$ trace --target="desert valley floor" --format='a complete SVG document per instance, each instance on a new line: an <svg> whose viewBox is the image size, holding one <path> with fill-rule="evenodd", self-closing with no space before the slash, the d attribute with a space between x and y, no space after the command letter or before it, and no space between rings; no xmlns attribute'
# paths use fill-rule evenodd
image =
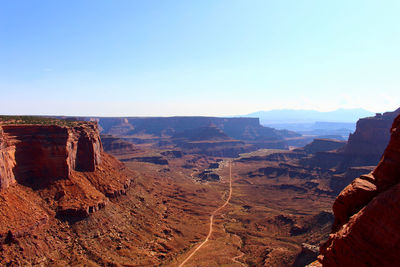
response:
<svg viewBox="0 0 400 267"><path fill-rule="evenodd" d="M307 187L303 187L306 182L300 177L275 174L274 179L262 174L254 175L259 169L276 166L278 162L256 161L244 161L203 156L186 155L178 158L172 156L168 157L169 166L156 164L130 161L140 156L123 153L116 156L125 163L127 167L138 172L146 192L155 197L160 214L161 224L152 226L152 231L159 231L153 250L149 249L153 263L168 266L241 266L245 265L256 266L265 264L278 265L291 265L297 260L301 266L302 257L296 258L302 251L302 242L318 247L320 241L327 238L332 220L330 209L335 196L321 192L317 195L308 192ZM213 230L207 242L186 261L187 257L204 242L209 232L210 216L217 210L213 222ZM220 177L220 180L198 178L205 169ZM230 179L232 179L232 195L228 204L220 209L227 199L230 191ZM269 151L265 150L264 153L279 152L275 150ZM230 177L230 166L232 172Z"/></svg>

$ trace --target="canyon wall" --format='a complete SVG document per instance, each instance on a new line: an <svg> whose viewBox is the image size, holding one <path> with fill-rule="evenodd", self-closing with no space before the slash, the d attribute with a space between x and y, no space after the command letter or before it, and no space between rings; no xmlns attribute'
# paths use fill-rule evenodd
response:
<svg viewBox="0 0 400 267"><path fill-rule="evenodd" d="M109 152L115 154L127 153L131 153L135 151L138 151L138 148L133 144L132 143L110 135L101 135L101 140L103 147L104 151Z"/></svg>
<svg viewBox="0 0 400 267"><path fill-rule="evenodd" d="M104 132L115 135L126 134L145 133L160 136L166 135L170 136L176 133L195 128L202 127L206 127L210 125L214 125L224 131L228 135L234 138L239 138L246 134L245 131L249 128L256 128L260 127L259 120L258 118L227 118L205 117L146 117L142 118L138 117L129 117L125 118L95 118L104 130Z"/></svg>
<svg viewBox="0 0 400 267"><path fill-rule="evenodd" d="M349 136L348 142L344 148L340 151L348 158L347 162L353 166L359 166L376 165L389 142L390 137L389 133L394 119L400 114L400 108L395 111L378 114L373 117L369 117L358 120L355 132Z"/></svg>
<svg viewBox="0 0 400 267"><path fill-rule="evenodd" d="M54 218L73 223L87 217L92 213L104 208L110 199L126 193L127 189L131 186L133 179L122 163L103 151L97 122L72 122L38 117L14 116L6 120L0 120L0 244L11 243L19 238L42 231L50 226Z"/></svg>
<svg viewBox="0 0 400 267"><path fill-rule="evenodd" d="M5 138L4 133L1 127L0 128L0 189L9 187L11 184L15 183L15 177L13 171L13 169L15 165L15 146L10 145L7 139Z"/></svg>
<svg viewBox="0 0 400 267"><path fill-rule="evenodd" d="M235 118L203 117L198 116L188 117L181 117L176 117L80 117L76 119L91 121L97 121L102 129L102 134L110 134L127 140L135 143L150 142L149 136L153 141L159 138L168 138L178 133L197 128L203 127L214 126L221 130L228 136L234 139L252 142L256 146L262 148L289 148L284 138L298 137L302 135L286 130L278 130L268 127L261 126L258 118ZM147 136L147 138L142 137Z"/></svg>
<svg viewBox="0 0 400 267"><path fill-rule="evenodd" d="M304 165L313 167L330 168L336 169L337 172L344 172L349 168L357 166L375 166L378 164L382 154L388 144L390 137L390 131L393 121L397 115L400 115L400 108L395 111L378 114L373 117L362 118L357 123L356 131L352 134L350 134L347 144L335 151L317 151L313 157L303 161Z"/></svg>
<svg viewBox="0 0 400 267"><path fill-rule="evenodd" d="M335 201L333 207L335 218L332 233L326 243L321 246L319 260L324 266L392 266L400 262L400 223L400 205L400 163L400 116L398 116L392 125L390 141L377 167L369 175L363 175L356 179L342 191ZM381 142L385 141L382 137Z"/></svg>
<svg viewBox="0 0 400 267"><path fill-rule="evenodd" d="M27 185L40 185L45 184L53 180L69 178L72 170L93 172L97 166L101 161L102 146L99 135L99 131L96 123L90 122L71 127L54 125L0 124L0 189L4 189L16 181L19 183Z"/></svg>

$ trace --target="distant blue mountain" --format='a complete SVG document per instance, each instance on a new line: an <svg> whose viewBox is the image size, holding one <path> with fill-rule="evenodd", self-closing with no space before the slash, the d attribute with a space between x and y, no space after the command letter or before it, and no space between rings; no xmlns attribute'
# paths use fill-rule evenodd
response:
<svg viewBox="0 0 400 267"><path fill-rule="evenodd" d="M268 124L285 123L304 123L327 122L345 122L354 123L360 118L374 116L375 113L368 111L364 109L338 109L334 111L327 112L323 112L312 110L302 110L283 109L279 110L260 111L248 114L242 117L256 117L260 118L260 122L264 125Z"/></svg>

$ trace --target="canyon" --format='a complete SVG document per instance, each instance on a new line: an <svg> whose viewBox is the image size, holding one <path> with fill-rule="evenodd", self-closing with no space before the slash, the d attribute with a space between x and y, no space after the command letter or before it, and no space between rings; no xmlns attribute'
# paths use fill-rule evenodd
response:
<svg viewBox="0 0 400 267"><path fill-rule="evenodd" d="M102 134L109 134L114 136L136 144L150 143L162 146L169 143L171 137L180 133L198 128L210 127L219 129L231 139L238 140L257 148L281 148L286 149L290 146L297 145L304 145L311 140L309 137L304 137L295 132L286 130L277 130L273 128L262 126L258 118L244 118L197 117L199 116L187 117L181 117L56 117L63 119L75 119L87 121L97 121L102 130Z"/></svg>
<svg viewBox="0 0 400 267"><path fill-rule="evenodd" d="M178 117L168 118L59 118L3 116L0 122L0 265L44 265L48 266L75 265L103 266L107 265L170 266L303 266L316 260L321 243L319 260L326 266L351 262L346 253L354 243L371 250L370 245L359 243L364 232L371 234L371 239L376 246L384 245L365 222L374 219L378 209L386 217L390 213L381 206L393 207L392 198L396 191L398 164L398 117L392 127L392 120L400 113L400 109L390 113L386 113L359 120L355 133L350 135L348 142L322 138L317 138L307 145L288 150L289 143L299 137L298 145L307 140L297 134L286 131L278 131L260 126L257 119L237 118ZM376 222L377 226L393 225L394 219ZM391 132L392 138L379 165L380 155L389 142ZM374 253L364 261L379 260ZM394 259L388 250L388 262ZM388 239L394 241L398 237L394 235Z"/></svg>

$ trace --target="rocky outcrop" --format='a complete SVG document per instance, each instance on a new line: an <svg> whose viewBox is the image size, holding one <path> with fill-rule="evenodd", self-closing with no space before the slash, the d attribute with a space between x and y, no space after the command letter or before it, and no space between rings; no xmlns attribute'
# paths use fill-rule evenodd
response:
<svg viewBox="0 0 400 267"><path fill-rule="evenodd" d="M346 170L346 172L338 174L334 174L330 180L330 187L334 192L336 195L340 193L344 188L354 180L354 177L358 177L364 174L369 173L377 166L362 166L360 167L351 167Z"/></svg>
<svg viewBox="0 0 400 267"><path fill-rule="evenodd" d="M390 138L390 134L389 134L393 121L397 115L400 115L400 108L393 112L387 112L382 114L378 114L374 117L361 118L357 123L356 131L352 134L350 134L347 145L343 148L342 152L350 158L352 158L352 166L372 165L376 165L389 142Z"/></svg>
<svg viewBox="0 0 400 267"><path fill-rule="evenodd" d="M244 153L252 150L255 148L250 145L245 144L243 141L235 140L228 136L220 129L214 126L206 126L208 127L203 127L186 130L182 132L175 134L171 139L174 144L181 149L185 151L185 153L196 154L202 154L210 156L225 157L237 157L240 153Z"/></svg>
<svg viewBox="0 0 400 267"><path fill-rule="evenodd" d="M122 139L115 137L111 135L101 135L101 139L104 150L105 151L114 154L132 153L134 151L138 151L139 149L132 143Z"/></svg>
<svg viewBox="0 0 400 267"><path fill-rule="evenodd" d="M0 125L2 140L1 157L0 164L3 165L1 179L2 181L0 189L6 189L13 180L13 175L19 183L38 186L59 179L68 179L72 170L93 172L100 163L101 159L102 145L99 136L99 132L96 123L83 123L83 124L71 127L54 125L46 125L4 124Z"/></svg>
<svg viewBox="0 0 400 267"><path fill-rule="evenodd" d="M347 142L331 139L320 139L316 138L309 144L304 147L303 150L308 153L314 153L319 152L330 151L338 149L343 147L346 143Z"/></svg>
<svg viewBox="0 0 400 267"><path fill-rule="evenodd" d="M128 172L124 170L124 165L113 157L103 152L97 122L77 122L54 121L39 117L18 118L18 120L0 122L0 243L18 242L18 238L38 232L56 218L73 223L86 217L104 207L109 202L109 198L125 195L133 180ZM35 123L28 124L24 122L28 120Z"/></svg>
<svg viewBox="0 0 400 267"><path fill-rule="evenodd" d="M11 185L16 183L36 189L54 190L54 196L59 205L59 210L66 210L70 213L74 210L96 210L98 206L103 207L104 197L100 194L114 195L114 191L122 191L126 186L125 180L121 186L116 186L115 190L103 188L95 171L102 164L102 159L106 156L108 162L113 161L104 154L97 124L93 122L49 122L45 119L37 118L33 124L10 122L0 122L0 188L2 192ZM89 204L76 203L72 205L71 199L81 199L90 196L97 201ZM113 168L109 167L107 172L112 172ZM65 189L66 184L70 185L69 190ZM87 173L81 178L79 173ZM119 165L116 163L109 163L109 165ZM113 183L108 183L110 188ZM94 173L91 177L88 173ZM70 208L74 205L78 208ZM67 182L56 182L63 180ZM101 191L92 195L96 191Z"/></svg>
<svg viewBox="0 0 400 267"><path fill-rule="evenodd" d="M95 171L96 167L101 163L101 153L103 149L98 130L97 123L89 123L85 125L73 128L72 133L70 133L70 142L77 146L76 158L75 163L75 170L84 172L87 171L91 172ZM80 138L76 141L77 136ZM74 154L74 150L70 151Z"/></svg>
<svg viewBox="0 0 400 267"><path fill-rule="evenodd" d="M302 243L301 246L301 251L299 255L298 255L294 264L292 265L295 267L301 267L305 266L315 260L318 254L318 247L314 245L311 245L306 243Z"/></svg>
<svg viewBox="0 0 400 267"><path fill-rule="evenodd" d="M335 220L332 233L329 239L320 249L319 261L325 266L392 266L400 261L400 256L398 252L400 248L400 205L400 166L400 115L395 120L391 129L391 139L377 167L370 174L360 176L344 189L337 198L333 206Z"/></svg>
<svg viewBox="0 0 400 267"><path fill-rule="evenodd" d="M329 169L334 169L338 172L344 173L348 168L358 166L375 166L377 165L382 154L390 139L390 128L395 117L400 114L400 109L393 112L387 112L382 114L378 114L374 117L363 118L358 121L356 131L352 134L350 134L348 142L341 148L339 148L335 151L315 151L313 156L302 161L302 165Z"/></svg>
<svg viewBox="0 0 400 267"><path fill-rule="evenodd" d="M15 177L13 171L13 169L15 165L15 146L10 145L8 141L5 137L3 130L2 130L0 126L0 190L8 187L12 184L15 183Z"/></svg>

